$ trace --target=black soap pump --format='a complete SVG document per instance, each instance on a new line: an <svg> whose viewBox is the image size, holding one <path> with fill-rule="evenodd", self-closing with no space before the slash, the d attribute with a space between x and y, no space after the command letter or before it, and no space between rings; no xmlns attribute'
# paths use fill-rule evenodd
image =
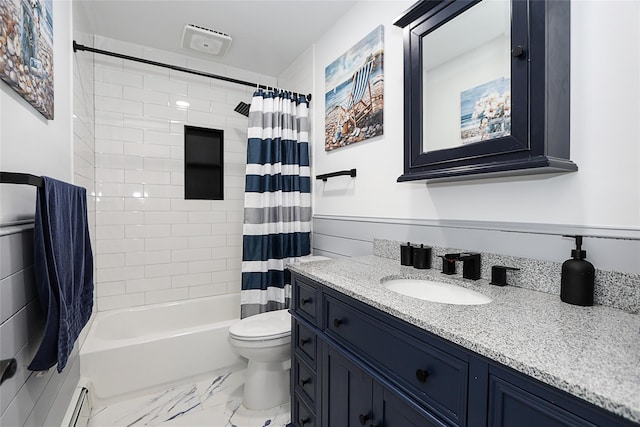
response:
<svg viewBox="0 0 640 427"><path fill-rule="evenodd" d="M586 251L581 249L582 243L582 236L564 236L567 237L575 237L576 249L572 250L571 254L572 258L564 262L562 266L561 279L561 300L566 303L583 306L592 306L594 295L594 284L595 270L593 265L589 262L585 260L586 255Z"/></svg>

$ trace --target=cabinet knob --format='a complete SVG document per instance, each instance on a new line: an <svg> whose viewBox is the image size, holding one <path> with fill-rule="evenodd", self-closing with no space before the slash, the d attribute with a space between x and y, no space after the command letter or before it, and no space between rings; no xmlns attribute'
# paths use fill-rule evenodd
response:
<svg viewBox="0 0 640 427"><path fill-rule="evenodd" d="M417 369L419 370L416 370L416 377L419 382L424 383L426 382L429 375L429 373L425 370L421 369Z"/></svg>
<svg viewBox="0 0 640 427"><path fill-rule="evenodd" d="M310 417L305 418L300 420L300 424L304 426L305 425L311 422L311 421Z"/></svg>
<svg viewBox="0 0 640 427"><path fill-rule="evenodd" d="M310 298L305 298L301 299L301 305L303 305L303 306L312 302L312 299Z"/></svg>
<svg viewBox="0 0 640 427"><path fill-rule="evenodd" d="M334 318L333 323L336 328L340 327L340 326L345 322L341 319Z"/></svg>
<svg viewBox="0 0 640 427"><path fill-rule="evenodd" d="M524 57L525 55L525 50L523 46L518 45L513 48L511 53L512 55L512 57L517 58Z"/></svg>
<svg viewBox="0 0 640 427"><path fill-rule="evenodd" d="M301 381L301 385L303 386L307 384L310 384L311 382L311 378L306 378Z"/></svg>
<svg viewBox="0 0 640 427"><path fill-rule="evenodd" d="M300 340L300 346L304 346L312 342L311 338L304 338Z"/></svg>
<svg viewBox="0 0 640 427"><path fill-rule="evenodd" d="M362 426L366 425L367 421L371 419L370 415L368 414L360 414L359 417L359 421Z"/></svg>

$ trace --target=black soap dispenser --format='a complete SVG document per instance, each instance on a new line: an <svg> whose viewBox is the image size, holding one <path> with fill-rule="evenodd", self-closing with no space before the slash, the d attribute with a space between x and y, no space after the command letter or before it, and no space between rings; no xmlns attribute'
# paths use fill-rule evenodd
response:
<svg viewBox="0 0 640 427"><path fill-rule="evenodd" d="M586 255L586 251L581 249L582 243L582 236L564 236L567 237L575 237L576 247L571 253L572 258L564 262L562 266L561 279L561 300L566 303L583 306L592 306L594 295L594 284L595 270L593 265L589 262L585 260Z"/></svg>

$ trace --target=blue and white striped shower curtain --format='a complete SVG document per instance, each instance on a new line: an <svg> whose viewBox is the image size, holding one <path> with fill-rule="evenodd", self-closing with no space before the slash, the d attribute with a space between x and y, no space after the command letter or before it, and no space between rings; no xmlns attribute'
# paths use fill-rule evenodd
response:
<svg viewBox="0 0 640 427"><path fill-rule="evenodd" d="M241 317L246 317L263 312L288 308L291 289L289 274L285 267L301 256L310 254L311 206L310 191L310 176L308 142L308 102L304 96L297 97L287 92L266 92L259 89L253 96L249 116L243 236L242 284L241 299Z"/></svg>

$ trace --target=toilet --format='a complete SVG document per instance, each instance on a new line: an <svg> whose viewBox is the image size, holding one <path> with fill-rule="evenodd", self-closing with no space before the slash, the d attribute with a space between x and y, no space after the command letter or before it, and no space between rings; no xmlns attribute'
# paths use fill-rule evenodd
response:
<svg viewBox="0 0 640 427"><path fill-rule="evenodd" d="M258 314L238 321L230 326L228 339L233 349L241 356L248 360L244 389L243 402L244 407L251 410L260 410L272 408L288 402L290 398L291 338L291 317L287 309Z"/></svg>
<svg viewBox="0 0 640 427"><path fill-rule="evenodd" d="M272 408L287 403L290 399L291 340L291 317L287 309L262 313L239 320L230 327L228 339L235 352L248 360L244 389L243 402L244 407L251 410L260 410ZM310 255L298 258L297 262L323 261L331 259L323 256Z"/></svg>

